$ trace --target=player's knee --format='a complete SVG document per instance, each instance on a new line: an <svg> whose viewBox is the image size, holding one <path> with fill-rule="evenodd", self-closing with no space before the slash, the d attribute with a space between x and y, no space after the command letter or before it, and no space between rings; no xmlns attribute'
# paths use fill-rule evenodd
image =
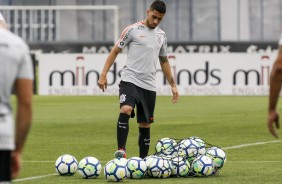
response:
<svg viewBox="0 0 282 184"><path fill-rule="evenodd" d="M142 128L150 128L150 125L152 124L145 122L141 122L140 124L139 122L139 127Z"/></svg>
<svg viewBox="0 0 282 184"><path fill-rule="evenodd" d="M121 107L120 112L120 113L124 113L130 115L133 109L132 107L128 105L125 105Z"/></svg>

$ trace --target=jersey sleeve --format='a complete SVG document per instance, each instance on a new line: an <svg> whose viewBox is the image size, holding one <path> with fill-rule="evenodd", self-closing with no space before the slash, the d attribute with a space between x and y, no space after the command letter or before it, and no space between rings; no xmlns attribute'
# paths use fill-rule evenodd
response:
<svg viewBox="0 0 282 184"><path fill-rule="evenodd" d="M164 40L160 50L159 56L167 56L168 55L167 51L168 53L167 48L167 39L165 33L163 38Z"/></svg>
<svg viewBox="0 0 282 184"><path fill-rule="evenodd" d="M33 71L33 67L31 58L29 53L28 46L26 45L24 45L22 49L22 55L21 59L17 76L18 79L28 79L33 80L34 78Z"/></svg>
<svg viewBox="0 0 282 184"><path fill-rule="evenodd" d="M124 49L132 39L133 37L133 27L131 26L127 26L129 27L126 27L122 33L122 34L120 38L117 42L116 44L119 48Z"/></svg>

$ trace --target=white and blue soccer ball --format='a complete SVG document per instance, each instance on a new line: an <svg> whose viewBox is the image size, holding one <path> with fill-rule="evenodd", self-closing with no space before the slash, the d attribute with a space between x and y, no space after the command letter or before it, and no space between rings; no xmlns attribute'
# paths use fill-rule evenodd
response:
<svg viewBox="0 0 282 184"><path fill-rule="evenodd" d="M152 177L159 178L166 178L170 177L172 170L172 164L170 160L162 157L153 157L149 164L148 169L148 170Z"/></svg>
<svg viewBox="0 0 282 184"><path fill-rule="evenodd" d="M123 158L116 158L112 160L111 160L105 165L104 170L104 174L105 178L109 181L118 182L124 180L127 174L126 163L127 165L127 159Z"/></svg>
<svg viewBox="0 0 282 184"><path fill-rule="evenodd" d="M195 176L209 176L213 174L214 170L214 163L212 159L212 158L209 157L204 155L202 155L198 157L192 162L192 171Z"/></svg>
<svg viewBox="0 0 282 184"><path fill-rule="evenodd" d="M146 164L147 168L147 173L146 174L151 177L152 177L152 174L149 169L148 169L152 161L156 158L158 158L158 156L154 155L149 155L145 157L144 160Z"/></svg>
<svg viewBox="0 0 282 184"><path fill-rule="evenodd" d="M172 158L172 171L171 176L180 177L185 177L189 175L190 169L190 164L187 160L182 157L179 156L177 157Z"/></svg>
<svg viewBox="0 0 282 184"><path fill-rule="evenodd" d="M97 158L89 156L90 157L86 157L81 160L78 165L78 172L82 177L87 179L90 178L96 178L100 175L102 167L100 162Z"/></svg>
<svg viewBox="0 0 282 184"><path fill-rule="evenodd" d="M78 167L78 163L75 157L69 154L65 154L60 156L59 156L55 163L55 168L57 173L62 176L70 176L74 175L77 171Z"/></svg>
<svg viewBox="0 0 282 184"><path fill-rule="evenodd" d="M218 147L212 147L208 149L205 154L206 155L212 158L214 163L215 169L215 174L222 168L226 161L226 154L224 150Z"/></svg>
<svg viewBox="0 0 282 184"><path fill-rule="evenodd" d="M173 155L175 151L175 146L176 148L177 143L174 139L170 138L163 138L159 140L158 141L155 147L156 155L161 156Z"/></svg>
<svg viewBox="0 0 282 184"><path fill-rule="evenodd" d="M147 171L147 167L146 163L142 158L138 157L132 157L128 159L127 164L127 178L136 179L140 179L145 177Z"/></svg>
<svg viewBox="0 0 282 184"><path fill-rule="evenodd" d="M187 138L189 139L184 139L179 142L177 147L178 155L183 157L189 161L190 163L198 156L199 152L200 146L195 140L191 139Z"/></svg>
<svg viewBox="0 0 282 184"><path fill-rule="evenodd" d="M199 148L198 153L202 155L205 155L206 149L206 144L204 140L199 137L195 136L191 136L193 137L188 138L194 140L199 144Z"/></svg>

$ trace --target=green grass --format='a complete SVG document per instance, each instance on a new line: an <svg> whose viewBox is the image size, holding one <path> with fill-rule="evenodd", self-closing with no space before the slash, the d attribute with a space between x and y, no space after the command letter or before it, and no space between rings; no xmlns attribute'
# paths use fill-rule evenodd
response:
<svg viewBox="0 0 282 184"><path fill-rule="evenodd" d="M113 154L116 149L116 123L119 111L118 97L96 96L74 97L34 96L34 112L33 125L25 147L21 174L17 179L46 175L55 173L54 162L62 154L69 153L76 157L78 161L87 156L93 156L99 159L103 166L113 158ZM165 137L184 138L195 135L214 145L225 147L258 142L274 141L274 139L268 132L266 128L267 97L181 97L179 104L170 104L171 97L159 96L157 100L155 115L155 122L151 128L151 141L150 154L154 154L154 147L158 139ZM151 184L182 183L215 184L242 183L282 183L282 142L279 142L226 150L227 161L223 168L217 176L204 178L179 178L159 179L125 180L124 183L142 183ZM14 182L18 183L58 183L62 184L93 183L108 183L102 173L99 178L90 180L82 179L78 173L71 177L63 177L56 175L40 178ZM130 119L130 130L127 143L127 157L138 156L138 131L136 119Z"/></svg>

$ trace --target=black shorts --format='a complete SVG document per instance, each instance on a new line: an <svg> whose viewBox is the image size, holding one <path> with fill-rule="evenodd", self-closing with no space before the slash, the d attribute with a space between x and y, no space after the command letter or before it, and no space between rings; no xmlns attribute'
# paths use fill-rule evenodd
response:
<svg viewBox="0 0 282 184"><path fill-rule="evenodd" d="M147 90L139 87L132 83L128 82L121 81L119 85L119 90L120 108L124 105L128 105L132 107L133 108L133 112L131 113L134 113L135 104L137 108L137 122L139 123L144 122L153 123L154 121L154 113L156 98L156 92L154 91Z"/></svg>
<svg viewBox="0 0 282 184"><path fill-rule="evenodd" d="M11 181L11 151L1 150L0 151L0 183L6 181Z"/></svg>

